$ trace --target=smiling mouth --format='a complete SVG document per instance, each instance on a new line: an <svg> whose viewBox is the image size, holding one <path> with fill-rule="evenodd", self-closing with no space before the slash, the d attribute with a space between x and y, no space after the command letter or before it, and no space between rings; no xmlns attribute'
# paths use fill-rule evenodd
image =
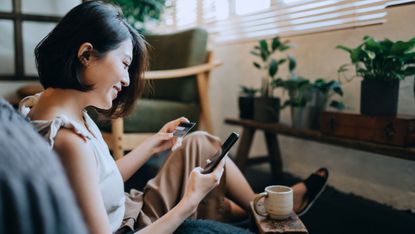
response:
<svg viewBox="0 0 415 234"><path fill-rule="evenodd" d="M113 97L114 99L117 98L118 94L121 90L121 88L114 86L113 85L113 89L115 92Z"/></svg>
<svg viewBox="0 0 415 234"><path fill-rule="evenodd" d="M121 91L121 88L117 87L118 86L113 86L113 87L117 92L117 93Z"/></svg>

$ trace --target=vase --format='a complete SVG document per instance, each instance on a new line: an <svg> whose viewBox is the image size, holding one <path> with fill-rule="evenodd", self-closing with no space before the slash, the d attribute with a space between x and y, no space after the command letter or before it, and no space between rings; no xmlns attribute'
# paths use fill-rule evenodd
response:
<svg viewBox="0 0 415 234"><path fill-rule="evenodd" d="M244 96L240 96L238 100L239 110L239 115L240 119L253 119L254 115L254 97Z"/></svg>
<svg viewBox="0 0 415 234"><path fill-rule="evenodd" d="M265 97L258 97L254 98L254 120L261 122L268 123L272 123L279 122L280 104L280 99L276 97L267 98Z"/></svg>
<svg viewBox="0 0 415 234"><path fill-rule="evenodd" d="M360 110L361 114L375 116L396 116L397 112L398 103L399 85L399 80L386 81L380 80L373 80L363 79L361 83L361 89Z"/></svg>
<svg viewBox="0 0 415 234"><path fill-rule="evenodd" d="M305 106L301 107L291 107L291 111L292 127L301 129L305 129L320 130L320 114L324 111L328 99L327 95L317 90L311 90L309 96L309 100Z"/></svg>

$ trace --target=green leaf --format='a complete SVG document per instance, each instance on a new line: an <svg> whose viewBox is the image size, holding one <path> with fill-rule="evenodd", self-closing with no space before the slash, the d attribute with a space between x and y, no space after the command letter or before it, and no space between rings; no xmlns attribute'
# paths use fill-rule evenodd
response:
<svg viewBox="0 0 415 234"><path fill-rule="evenodd" d="M261 57L261 54L255 51L250 51L251 54L256 56Z"/></svg>
<svg viewBox="0 0 415 234"><path fill-rule="evenodd" d="M261 69L261 65L256 62L253 62L253 65L259 69Z"/></svg>
<svg viewBox="0 0 415 234"><path fill-rule="evenodd" d="M275 37L272 41L272 51L274 51L279 48L279 47L281 44L279 37Z"/></svg>
<svg viewBox="0 0 415 234"><path fill-rule="evenodd" d="M375 52L368 50L367 46L363 46L362 49L362 50L371 60L375 59L376 55Z"/></svg>
<svg viewBox="0 0 415 234"><path fill-rule="evenodd" d="M280 46L279 50L282 52L287 50L292 47L288 45L284 45L284 44Z"/></svg>
<svg viewBox="0 0 415 234"><path fill-rule="evenodd" d="M266 61L269 55L269 51L267 42L264 40L260 40L259 42L261 50L261 56L264 61Z"/></svg>
<svg viewBox="0 0 415 234"><path fill-rule="evenodd" d="M344 103L334 100L332 100L329 105L329 106L334 108L338 110L344 110L345 108L345 107Z"/></svg>
<svg viewBox="0 0 415 234"><path fill-rule="evenodd" d="M276 79L275 79L271 81L271 87L274 88L280 87L284 87L284 81L280 78Z"/></svg>
<svg viewBox="0 0 415 234"><path fill-rule="evenodd" d="M376 54L382 53L383 49L380 43L374 39L370 37L368 37L365 41L365 50L368 51L372 51Z"/></svg>
<svg viewBox="0 0 415 234"><path fill-rule="evenodd" d="M382 41L380 41L380 45L382 46L384 53L385 53L389 54L393 45L394 45L394 42L386 38L387 39L385 39Z"/></svg>
<svg viewBox="0 0 415 234"><path fill-rule="evenodd" d="M412 67L407 67L404 71L404 75L406 76L410 76L415 75L415 67L410 66Z"/></svg>
<svg viewBox="0 0 415 234"><path fill-rule="evenodd" d="M330 89L331 89L336 93L341 96L343 96L343 91L341 86L340 83L339 83L335 81L334 81L330 87Z"/></svg>
<svg viewBox="0 0 415 234"><path fill-rule="evenodd" d="M287 107L287 106L291 106L292 104L291 100L286 100L281 107L281 109L283 109Z"/></svg>
<svg viewBox="0 0 415 234"><path fill-rule="evenodd" d="M356 63L360 61L362 56L363 50L359 47L357 48L352 50L350 55L352 62L352 63Z"/></svg>
<svg viewBox="0 0 415 234"><path fill-rule="evenodd" d="M342 45L337 45L336 48L339 49L343 50L351 54L352 53L352 49Z"/></svg>
<svg viewBox="0 0 415 234"><path fill-rule="evenodd" d="M404 52L409 52L411 50L415 47L415 40L413 41L409 40L411 41L406 42L400 41L398 41L392 46L391 51L392 54L399 55L406 53Z"/></svg>
<svg viewBox="0 0 415 234"><path fill-rule="evenodd" d="M274 77L274 76L278 71L278 62L274 59L272 59L269 67L269 73L270 77Z"/></svg>
<svg viewBox="0 0 415 234"><path fill-rule="evenodd" d="M279 60L278 61L278 65L280 65L287 61L288 60L284 58Z"/></svg>
<svg viewBox="0 0 415 234"><path fill-rule="evenodd" d="M242 94L249 97L254 97L255 95L259 90L257 89L246 86L241 85L240 88L242 89L240 90L241 94Z"/></svg>
<svg viewBox="0 0 415 234"><path fill-rule="evenodd" d="M287 57L289 61L289 70L290 72L294 71L294 70L296 67L296 61L294 57L290 55L287 56Z"/></svg>

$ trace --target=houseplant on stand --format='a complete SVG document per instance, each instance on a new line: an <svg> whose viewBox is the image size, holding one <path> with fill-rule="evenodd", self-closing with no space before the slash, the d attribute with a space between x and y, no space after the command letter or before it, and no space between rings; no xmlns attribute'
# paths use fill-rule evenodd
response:
<svg viewBox="0 0 415 234"><path fill-rule="evenodd" d="M356 70L356 76L363 78L361 85L361 100L360 112L365 115L382 116L395 116L397 112L399 85L400 81L411 75L415 74L415 53L413 49L415 46L415 37L408 41L398 41L394 42L388 39L380 41L366 35L363 39L363 43L355 48L349 48L340 44L336 47L349 53L352 65L354 65ZM350 64L345 64L340 67L338 73L344 73L348 70L347 68Z"/></svg>
<svg viewBox="0 0 415 234"><path fill-rule="evenodd" d="M252 54L260 58L260 62L253 62L253 65L263 73L261 80L261 87L260 92L261 96L254 99L254 119L258 121L265 122L279 122L280 99L273 96L274 87L271 86L271 84L276 78L280 65L284 64L288 59L287 57L282 58L278 58L274 55L278 52L283 52L291 48L288 41L282 42L279 37L274 37L269 44L266 40L259 40L259 45L255 46L251 53Z"/></svg>
<svg viewBox="0 0 415 234"><path fill-rule="evenodd" d="M328 81L321 78L317 79L313 83L309 80L301 76L297 76L292 73L289 79L287 80L278 79L273 82L273 86L282 88L288 92L289 99L284 102L282 109L290 105L291 110L292 126L296 128L300 128L319 129L319 122L320 115L326 107L329 99L335 94L342 96L343 93L340 82L334 80ZM330 103L330 107L340 110L344 109L344 104L341 102L333 99Z"/></svg>

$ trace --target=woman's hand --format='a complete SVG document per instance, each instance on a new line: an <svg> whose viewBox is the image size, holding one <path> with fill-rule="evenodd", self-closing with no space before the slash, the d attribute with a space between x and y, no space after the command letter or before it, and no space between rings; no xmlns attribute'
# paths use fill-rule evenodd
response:
<svg viewBox="0 0 415 234"><path fill-rule="evenodd" d="M206 174L202 174L203 168L199 167L194 168L189 176L189 180L187 182L185 192L182 201L185 204L191 209L191 213L195 212L201 200L213 189L220 183L221 178L223 174L226 158L221 160L221 161L212 173Z"/></svg>
<svg viewBox="0 0 415 234"><path fill-rule="evenodd" d="M159 132L147 139L144 144L147 144L147 146L150 150L152 155L153 154L157 154L158 153L166 150L172 148L176 141L176 139L173 135L173 133L178 125L183 122L189 122L188 118L182 117L177 119L176 119L165 124L159 131Z"/></svg>

